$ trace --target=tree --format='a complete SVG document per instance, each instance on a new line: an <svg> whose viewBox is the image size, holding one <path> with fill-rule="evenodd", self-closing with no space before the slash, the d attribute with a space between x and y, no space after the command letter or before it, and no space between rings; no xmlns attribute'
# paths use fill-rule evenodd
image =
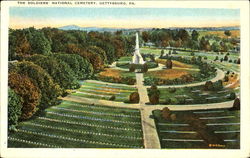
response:
<svg viewBox="0 0 250 158"><path fill-rule="evenodd" d="M217 80L219 81L214 82L214 90L220 91L219 90L223 89L223 84L222 80Z"/></svg>
<svg viewBox="0 0 250 158"><path fill-rule="evenodd" d="M233 110L240 110L240 100L241 99L237 98L234 100L233 106Z"/></svg>
<svg viewBox="0 0 250 158"><path fill-rule="evenodd" d="M37 110L37 108L35 108L39 105L41 96L40 89L34 85L34 84L29 77L15 73L9 73L8 80L8 84L11 89L13 89L16 94L21 97L22 101L22 110L21 119L29 119Z"/></svg>
<svg viewBox="0 0 250 158"><path fill-rule="evenodd" d="M161 59L164 55L164 50L162 48L160 57Z"/></svg>
<svg viewBox="0 0 250 158"><path fill-rule="evenodd" d="M59 60L63 61L69 65L72 70L73 70L77 77L77 79L81 79L82 80L90 78L93 74L93 67L91 63L87 60L79 55L75 54L53 54L53 58L54 57Z"/></svg>
<svg viewBox="0 0 250 158"><path fill-rule="evenodd" d="M237 59L237 64L240 64L240 58Z"/></svg>
<svg viewBox="0 0 250 158"><path fill-rule="evenodd" d="M139 93L138 92L134 92L130 94L129 99L130 103L139 103L140 97L139 98Z"/></svg>
<svg viewBox="0 0 250 158"><path fill-rule="evenodd" d="M199 33L195 30L193 30L191 35L192 39L192 40L197 41L198 41Z"/></svg>
<svg viewBox="0 0 250 158"><path fill-rule="evenodd" d="M164 107L162 110L162 114L161 112L163 118L166 120L169 120L171 115L170 109L168 107Z"/></svg>
<svg viewBox="0 0 250 158"><path fill-rule="evenodd" d="M136 65L134 64L130 64L129 67L129 72L134 72L136 68Z"/></svg>
<svg viewBox="0 0 250 158"><path fill-rule="evenodd" d="M53 79L56 83L60 85L60 86L63 90L70 89L74 89L79 87L79 83L77 82L75 73L73 71L68 64L60 60L55 60L57 59L50 56L36 55L34 55L26 59L30 61L31 61L38 65L47 71L48 73Z"/></svg>
<svg viewBox="0 0 250 158"><path fill-rule="evenodd" d="M224 57L224 61L228 61L228 56L226 54Z"/></svg>
<svg viewBox="0 0 250 158"><path fill-rule="evenodd" d="M149 90L148 94L149 96L149 100L151 104L158 104L159 103L160 93L160 92L157 87L158 86L152 85L150 89Z"/></svg>
<svg viewBox="0 0 250 158"><path fill-rule="evenodd" d="M172 64L173 66L171 59L167 59L166 64L166 68L168 69L172 69Z"/></svg>
<svg viewBox="0 0 250 158"><path fill-rule="evenodd" d="M214 90L214 86L212 81L207 81L204 86L204 90L207 91L209 91Z"/></svg>
<svg viewBox="0 0 250 158"><path fill-rule="evenodd" d="M31 54L41 54L46 55L51 54L51 47L50 43L46 37L45 36L43 32L39 31L35 30L37 31L32 32L32 38L30 40L32 51L33 53Z"/></svg>
<svg viewBox="0 0 250 158"><path fill-rule="evenodd" d="M219 52L220 50L220 46L217 42L213 42L211 48L214 52Z"/></svg>
<svg viewBox="0 0 250 158"><path fill-rule="evenodd" d="M23 30L14 30L10 29L9 32L9 60L14 60L19 58L17 57L29 55L31 54L31 48L30 43L27 38Z"/></svg>
<svg viewBox="0 0 250 158"><path fill-rule="evenodd" d="M31 62L27 61L22 61L24 62L17 62L10 66L10 72L16 72L20 74L22 74L29 77L31 79L35 86L39 88L41 92L41 99L40 103L38 107L41 111L42 110L48 107L56 104L58 99L57 99L62 93L62 91L59 85L54 82L52 78L44 69L37 65Z"/></svg>
<svg viewBox="0 0 250 158"><path fill-rule="evenodd" d="M224 31L224 34L227 36L231 36L231 32L229 30L225 30L227 31Z"/></svg>
<svg viewBox="0 0 250 158"><path fill-rule="evenodd" d="M143 42L148 42L149 40L149 33L147 31L143 31L142 34L142 39L145 41Z"/></svg>
<svg viewBox="0 0 250 158"><path fill-rule="evenodd" d="M8 129L11 130L15 130L16 125L17 127L18 120L20 117L21 116L22 102L21 98L15 93L16 92L9 88L8 89Z"/></svg>

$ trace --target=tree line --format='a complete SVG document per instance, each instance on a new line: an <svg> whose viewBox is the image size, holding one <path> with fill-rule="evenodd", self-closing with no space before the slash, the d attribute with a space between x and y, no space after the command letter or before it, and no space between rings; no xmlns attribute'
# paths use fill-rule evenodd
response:
<svg viewBox="0 0 250 158"><path fill-rule="evenodd" d="M165 48L166 47L184 48L185 49L190 48L188 49L197 50L209 51L220 52L226 52L233 49L237 44L239 41L238 42L236 38L228 38L232 35L230 31L225 31L224 34L225 34L227 38L222 38L212 34L210 35L202 35L197 31L196 30L188 31L185 29L173 29L175 30L167 29L153 29L149 31L143 31L142 34L142 39L145 43L150 42L151 42L157 47Z"/></svg>

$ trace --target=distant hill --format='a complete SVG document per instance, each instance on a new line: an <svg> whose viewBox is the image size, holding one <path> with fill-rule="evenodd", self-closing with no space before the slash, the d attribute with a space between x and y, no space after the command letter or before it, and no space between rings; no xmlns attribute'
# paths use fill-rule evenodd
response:
<svg viewBox="0 0 250 158"><path fill-rule="evenodd" d="M58 29L65 30L78 30L90 32L91 31L106 32L104 31L110 32L114 32L119 30L126 31L144 31L154 29L152 28L134 28L130 29L126 28L111 28L93 27L82 27L75 25L66 25L68 26L63 26L58 28ZM233 26L235 27L204 27L200 28L190 27L181 27L189 31L195 30L200 31L216 31L233 30L238 30L241 28L237 26ZM170 27L165 29L172 29L170 30L178 29L182 29L179 27Z"/></svg>
<svg viewBox="0 0 250 158"><path fill-rule="evenodd" d="M233 30L238 30L241 28L238 26L234 26L232 27L203 27L199 28L195 27L183 27L183 29L185 29L189 31L195 30L200 31L218 31ZM176 27L170 27L172 28L168 28L171 29L181 29Z"/></svg>

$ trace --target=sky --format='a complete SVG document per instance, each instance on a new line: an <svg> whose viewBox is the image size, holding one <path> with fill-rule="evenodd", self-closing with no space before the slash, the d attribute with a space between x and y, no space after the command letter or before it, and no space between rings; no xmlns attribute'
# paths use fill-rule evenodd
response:
<svg viewBox="0 0 250 158"><path fill-rule="evenodd" d="M68 8L36 7L10 7L10 28L24 28L34 26L35 28L50 27L59 27L69 25L77 25L83 27L101 27L124 28L155 28L178 27L210 27L233 26L240 26L240 9L225 9L191 8Z"/></svg>

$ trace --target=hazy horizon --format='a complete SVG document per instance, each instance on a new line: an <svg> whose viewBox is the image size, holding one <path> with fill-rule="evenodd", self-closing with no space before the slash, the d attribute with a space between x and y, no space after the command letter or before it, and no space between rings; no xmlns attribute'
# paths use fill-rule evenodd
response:
<svg viewBox="0 0 250 158"><path fill-rule="evenodd" d="M219 9L197 8L50 8L43 7L45 8L11 7L10 10L10 23L9 27L14 29L21 28L33 27L37 28L50 27L56 27L56 28L69 25L76 25L82 27L89 27L112 28L120 28L124 29L128 28L158 28L181 27L223 27L240 26L240 13L239 9Z"/></svg>

